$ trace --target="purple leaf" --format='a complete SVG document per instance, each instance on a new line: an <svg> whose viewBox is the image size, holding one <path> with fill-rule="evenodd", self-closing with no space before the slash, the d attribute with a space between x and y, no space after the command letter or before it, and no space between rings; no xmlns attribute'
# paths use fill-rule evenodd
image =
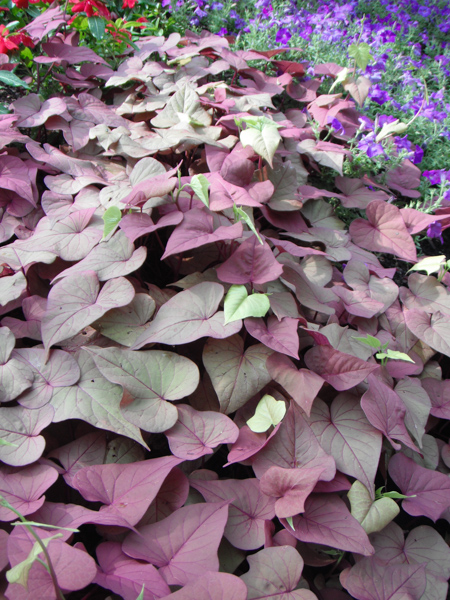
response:
<svg viewBox="0 0 450 600"><path fill-rule="evenodd" d="M172 454L186 460L193 460L212 453L219 444L234 443L239 435L239 430L232 420L222 414L210 411L196 411L188 405L177 405L178 415L178 420L172 428L165 432Z"/></svg>
<svg viewBox="0 0 450 600"><path fill-rule="evenodd" d="M111 514L120 516L131 525L138 523L156 495L164 480L173 467L180 463L180 459L170 456L140 461L128 464L116 464L96 465L83 468L76 473L72 480L72 484L82 495L87 500L93 502L100 502L104 505L99 511L107 515Z"/></svg>
<svg viewBox="0 0 450 600"><path fill-rule="evenodd" d="M10 402L15 399L32 385L34 378L33 370L14 357L0 365L0 403ZM3 337L3 341L9 342ZM6 327L1 329L6 331ZM8 354L4 351L4 355Z"/></svg>
<svg viewBox="0 0 450 600"><path fill-rule="evenodd" d="M225 158L220 168L220 175L227 181L232 184L239 186L246 186L251 183L255 168L253 161L251 160L255 154L253 149L249 146L243 148L239 142L233 149L231 153L225 156Z"/></svg>
<svg viewBox="0 0 450 600"><path fill-rule="evenodd" d="M423 275L419 273L412 273L408 279L408 287L401 286L400 298L404 306L409 310L414 309L423 310L426 312L435 312L440 311L446 315L450 315L450 295L448 291L435 277Z"/></svg>
<svg viewBox="0 0 450 600"><path fill-rule="evenodd" d="M266 368L266 360L271 353L270 349L260 344L251 346L244 352L244 340L236 334L224 340L208 340L203 350L203 362L219 399L221 412L229 414L241 407L271 380Z"/></svg>
<svg viewBox="0 0 450 600"><path fill-rule="evenodd" d="M19 115L19 120L15 123L21 127L34 127L42 125L46 122L49 117L56 115L61 115L68 109L63 99L54 97L42 102L38 95L32 93L25 97L17 99L14 103L14 113Z"/></svg>
<svg viewBox="0 0 450 600"><path fill-rule="evenodd" d="M81 469L87 466L103 464L106 452L106 441L104 432L98 431L83 436L53 451L47 455L47 459L55 458L63 467L61 472L67 484L72 486L72 480L75 474Z"/></svg>
<svg viewBox="0 0 450 600"><path fill-rule="evenodd" d="M58 27L58 26L67 22L67 16L59 5L54 8L52 3L52 7L48 8L42 12L27 25L23 28L31 37L41 41L43 37Z"/></svg>
<svg viewBox="0 0 450 600"><path fill-rule="evenodd" d="M343 193L339 195L342 205L347 208L353 208L366 209L369 203L375 200L386 201L390 196L381 190L371 190L366 187L361 179L355 179L346 177L336 176L335 181L336 185Z"/></svg>
<svg viewBox="0 0 450 600"><path fill-rule="evenodd" d="M401 399L396 392L381 379L382 378L372 374L368 376L369 388L364 394L361 399L361 407L370 423L385 435L395 450L401 450L401 444L394 442L393 438L401 442L414 451L419 452L418 448L412 441L406 429L404 421L406 414L406 409Z"/></svg>
<svg viewBox="0 0 450 600"><path fill-rule="evenodd" d="M234 547L245 550L254 550L264 545L265 537L265 522L273 519L275 515L274 505L275 500L261 492L258 479L203 481L191 478L190 483L193 488L200 492L208 503L224 501L229 502L228 520L224 532L224 536Z"/></svg>
<svg viewBox="0 0 450 600"><path fill-rule="evenodd" d="M357 385L367 378L372 372L379 368L379 364L370 364L356 357L337 350L330 346L320 345L312 348L305 353L305 362L307 367L323 378L328 383L333 386L336 390L341 391L347 390Z"/></svg>
<svg viewBox="0 0 450 600"><path fill-rule="evenodd" d="M55 388L70 386L76 383L80 376L80 370L78 365L74 358L69 354L61 350L53 350L50 355L49 360L44 365L45 354L45 350L40 348L21 348L14 351L14 357L25 365L33 370L34 376L32 387L24 392L18 400L21 405L28 408L37 409L47 404L51 399Z"/></svg>
<svg viewBox="0 0 450 600"><path fill-rule="evenodd" d="M91 271L78 274L74 274L65 278L54 286L49 292L46 312L42 320L41 327L44 347L47 351L46 357L51 346L74 335L103 315L110 309L126 305L131 302L135 294L134 288L129 281L121 277L107 281L101 290L96 272Z"/></svg>
<svg viewBox="0 0 450 600"><path fill-rule="evenodd" d="M414 242L405 225L399 209L395 205L376 200L372 202L367 206L366 213L368 220L362 219L355 219L350 225L349 232L351 236L353 243L373 252L379 252L390 253L402 259L415 263L417 262L417 255Z"/></svg>
<svg viewBox="0 0 450 600"><path fill-rule="evenodd" d="M247 557L250 567L249 571L240 577L247 586L248 591L247 600L257 600L269 599L276 600L317 600L317 596L307 589L297 589L303 568L303 560L299 553L291 545L266 548L251 556Z"/></svg>
<svg viewBox="0 0 450 600"><path fill-rule="evenodd" d="M74 385L66 387L57 388L54 392L51 403L55 410L54 422L60 422L69 419L81 419L97 428L105 429L130 438L147 447L142 438L140 430L125 419L119 407L123 396L123 389L118 385L113 384L103 377L97 368L92 357L87 351L82 349L78 355L77 360L81 373L79 381Z"/></svg>
<svg viewBox="0 0 450 600"><path fill-rule="evenodd" d="M254 432L246 425L242 426L239 431L239 435L237 440L232 446L228 455L228 462L225 466L238 462L243 462L254 455L261 450L276 433L281 425L279 423L273 430L267 438L265 433L258 433Z"/></svg>
<svg viewBox="0 0 450 600"><path fill-rule="evenodd" d="M174 211L161 217L155 225L147 213L139 213L125 214L121 220L119 226L131 242L133 242L138 238L153 232L160 228L179 224L183 219L183 214L179 211Z"/></svg>
<svg viewBox="0 0 450 600"><path fill-rule="evenodd" d="M174 513L162 521L140 528L138 533L131 533L124 541L122 548L125 553L133 558L150 563L159 568L160 573L169 585L183 585L196 579L207 571L218 571L219 565L217 550L227 521L228 509L228 503L208 503L190 505L179 509Z"/></svg>
<svg viewBox="0 0 450 600"><path fill-rule="evenodd" d="M25 322L11 317L7 317L2 320L2 325L11 329L16 339L27 337L35 340L42 341L41 332L41 321L42 317L45 312L47 300L39 296L33 295L23 299L22 304L22 310L26 320Z"/></svg>
<svg viewBox="0 0 450 600"><path fill-rule="evenodd" d="M0 158L0 188L4 190L9 190L26 200L35 206L32 184L26 164L20 159L14 156L2 155Z"/></svg>
<svg viewBox="0 0 450 600"><path fill-rule="evenodd" d="M374 556L360 561L352 568L344 570L340 576L340 581L353 597L359 600L419 600L424 592L426 585L425 569L424 565L391 565Z"/></svg>
<svg viewBox="0 0 450 600"><path fill-rule="evenodd" d="M155 600L170 593L170 589L156 569L152 565L139 562L130 558L122 552L121 543L111 542L100 543L96 550L97 558L100 566L93 582L115 593L125 600L136 600L144 585L143 600Z"/></svg>
<svg viewBox="0 0 450 600"><path fill-rule="evenodd" d="M217 274L220 280L228 283L237 284L245 284L247 283L260 284L278 279L283 271L283 267L275 258L267 242L262 245L254 234L244 241L232 255L232 256L217 268Z"/></svg>
<svg viewBox="0 0 450 600"><path fill-rule="evenodd" d="M440 380L432 378L424 378L421 382L424 389L429 395L431 402L431 414L436 417L446 419L450 419L450 382L448 379L444 380Z"/></svg>
<svg viewBox="0 0 450 600"><path fill-rule="evenodd" d="M207 572L193 582L186 585L181 589L163 598L162 600L191 600L194 598L197 600L247 600L247 589L242 580L232 574L222 573Z"/></svg>
<svg viewBox="0 0 450 600"><path fill-rule="evenodd" d="M338 301L337 297L331 289L320 286L311 281L302 270L301 268L295 269L291 266L296 263L289 262L289 265L284 265L283 275L283 279L295 287L296 296L300 304L315 311L330 315L335 313L335 309L328 305L327 303Z"/></svg>
<svg viewBox="0 0 450 600"><path fill-rule="evenodd" d="M299 340L298 333L298 319L294 319L287 317L279 321L274 315L268 317L267 326L262 318L248 318L244 320L245 327L250 335L268 347L276 351L293 357L298 359Z"/></svg>
<svg viewBox="0 0 450 600"><path fill-rule="evenodd" d="M243 229L241 221L232 225L219 225L220 221L218 217L215 218L213 214L207 213L204 209L194 208L184 213L183 222L174 229L167 243L165 251L162 257L164 259L171 255L203 246L207 244L225 240L233 240L241 237Z"/></svg>
<svg viewBox="0 0 450 600"><path fill-rule="evenodd" d="M137 352L115 348L89 349L100 372L111 382L122 386L130 396L131 402L122 407L122 414L134 425L152 433L159 433L170 428L175 424L178 414L175 406L166 402L180 399L194 392L199 382L199 372L197 366L189 359L173 353L154 350L143 352Z"/></svg>
<svg viewBox="0 0 450 600"><path fill-rule="evenodd" d="M219 173L210 173L207 177L210 183L210 210L218 212L237 205L244 206L257 207L261 206L261 203L254 199L247 190L241 187L225 181Z"/></svg>
<svg viewBox="0 0 450 600"><path fill-rule="evenodd" d="M297 468L308 469L322 468L323 472L322 479L331 480L335 477L336 469L334 459L323 450L307 421L302 410L296 404L291 403L278 431L262 450L255 457L251 463L257 477L261 478L270 467L275 466L291 469Z"/></svg>
<svg viewBox="0 0 450 600"><path fill-rule="evenodd" d="M430 470L420 466L411 459L400 453L396 453L389 462L389 473L393 480L404 495L415 497L403 499L402 504L402 508L409 514L415 516L426 516L435 521L439 519L442 513L450 507L450 480L448 476L442 473Z"/></svg>
<svg viewBox="0 0 450 600"><path fill-rule="evenodd" d="M382 434L369 423L360 405L358 397L344 393L338 395L333 401L330 408L321 400L317 399L312 408L310 420L310 425L324 450L334 457L338 469L342 472L356 478L364 484L368 490L372 490L381 450L382 440Z"/></svg>
<svg viewBox="0 0 450 600"><path fill-rule="evenodd" d="M6 464L14 466L23 466L34 462L40 458L45 448L45 439L39 435L43 429L51 423L54 414L54 410L49 404L39 409L31 410L20 406L0 408L0 438L12 445L0 445L0 459Z"/></svg>
<svg viewBox="0 0 450 600"><path fill-rule="evenodd" d="M0 467L0 493L16 510L20 511L22 515L27 515L34 512L40 508L46 499L42 494L55 482L58 477L58 472L53 467L37 464L20 469L16 469L9 467ZM5 521L11 521L16 519L17 515L8 509L0 506L0 520Z"/></svg>
<svg viewBox="0 0 450 600"><path fill-rule="evenodd" d="M399 166L387 173L386 183L390 188L399 192L404 196L414 198L420 198L420 192L414 189L418 187L420 183L421 172L420 169L409 160L405 159Z"/></svg>
<svg viewBox="0 0 450 600"><path fill-rule="evenodd" d="M416 378L405 377L399 381L395 387L395 392L398 394L406 408L405 423L406 427L417 442L421 446L423 437L430 412L431 406L431 402L426 390L424 388L421 381Z"/></svg>
<svg viewBox="0 0 450 600"><path fill-rule="evenodd" d="M275 512L278 518L282 518L291 517L300 513L304 512L304 503L309 495L313 490L322 475L324 469L320 467L304 469L300 468L288 469L276 466L272 466L265 472L260 481L260 487L262 492L267 495L277 498L275 505Z"/></svg>
<svg viewBox="0 0 450 600"><path fill-rule="evenodd" d="M302 542L316 543L347 551L353 552L367 556L374 553L373 548L365 531L355 518L351 515L344 501L335 494L312 494L306 500L304 513L293 518L294 529L289 531ZM289 530L289 525L285 524L283 519L282 524Z"/></svg>
<svg viewBox="0 0 450 600"><path fill-rule="evenodd" d="M185 504L189 491L189 481L185 474L178 467L174 467L170 473L166 478L143 518L139 521L139 526L150 524L161 520L167 517Z"/></svg>
<svg viewBox="0 0 450 600"><path fill-rule="evenodd" d="M438 311L431 314L425 311L413 309L404 311L405 320L408 328L412 333L435 350L444 354L450 357L450 324L448 315Z"/></svg>
<svg viewBox="0 0 450 600"><path fill-rule="evenodd" d="M243 323L239 320L224 326L224 316L222 311L216 312L224 293L223 285L213 282L203 282L187 290L180 292L161 307L157 315L148 328L138 339L132 348L136 350L149 343L180 344L185 344L203 337L224 338L232 335L241 329Z"/></svg>
<svg viewBox="0 0 450 600"><path fill-rule="evenodd" d="M2 571L9 564L9 560L7 554L7 543L9 536L7 532L2 529L0 532L0 568ZM246 596L244 596L244 600L245 600Z"/></svg>
<svg viewBox="0 0 450 600"><path fill-rule="evenodd" d="M94 52L87 47L82 47L80 46L76 47L57 41L59 42L47 42L42 44L43 51L47 53L49 57L55 58L57 62L65 61L71 64L77 64L86 61L90 63L100 63L108 66L108 63Z"/></svg>
<svg viewBox="0 0 450 600"><path fill-rule="evenodd" d="M269 373L273 380L280 384L286 390L309 417L313 402L323 385L324 379L313 371L306 369L297 369L287 357L277 353L269 357L266 364Z"/></svg>

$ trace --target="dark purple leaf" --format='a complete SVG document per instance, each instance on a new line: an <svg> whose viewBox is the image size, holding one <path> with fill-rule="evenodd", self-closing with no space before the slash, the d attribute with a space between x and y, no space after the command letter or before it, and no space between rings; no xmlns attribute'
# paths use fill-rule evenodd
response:
<svg viewBox="0 0 450 600"><path fill-rule="evenodd" d="M256 284L260 284L276 280L283 273L283 267L275 258L267 242L262 245L254 234L244 241L228 260L221 264L217 269L217 274L220 280L228 283L237 284L244 284L249 283Z"/></svg>
<svg viewBox="0 0 450 600"><path fill-rule="evenodd" d="M298 333L298 319L294 319L287 317L279 321L273 314L267 321L267 326L262 318L248 318L244 320L245 327L250 335L268 347L276 351L293 357L298 359L299 340Z"/></svg>
<svg viewBox="0 0 450 600"><path fill-rule="evenodd" d="M137 213L127 214L123 216L119 224L120 227L131 242L133 242L138 238L153 232L160 228L179 224L183 219L183 214L179 211L175 211L161 217L155 225L147 213Z"/></svg>
<svg viewBox="0 0 450 600"><path fill-rule="evenodd" d="M267 437L265 433L258 433L254 432L246 425L240 428L238 439L232 446L228 455L228 462L225 466L238 462L243 462L253 456L266 445L271 438L275 435L281 425L279 423Z"/></svg>

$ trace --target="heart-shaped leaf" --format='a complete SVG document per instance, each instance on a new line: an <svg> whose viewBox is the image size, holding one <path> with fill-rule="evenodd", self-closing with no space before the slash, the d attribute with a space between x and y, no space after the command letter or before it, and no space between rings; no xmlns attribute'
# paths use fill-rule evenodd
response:
<svg viewBox="0 0 450 600"><path fill-rule="evenodd" d="M373 501L371 495L365 486L357 480L353 484L348 494L351 506L351 513L358 521L366 532L368 534L382 530L399 514L400 510L397 504L392 498L386 497Z"/></svg>
<svg viewBox="0 0 450 600"><path fill-rule="evenodd" d="M248 317L264 317L270 308L270 302L267 294L254 293L249 296L244 285L232 285L227 293L224 302L224 309L225 325L233 321L239 321Z"/></svg>
<svg viewBox="0 0 450 600"><path fill-rule="evenodd" d="M253 431L257 433L261 433L267 431L271 426L275 426L282 421L283 418L286 413L286 404L283 400L278 401L272 396L268 394L265 394L258 403L254 416L250 418L247 422L248 427Z"/></svg>

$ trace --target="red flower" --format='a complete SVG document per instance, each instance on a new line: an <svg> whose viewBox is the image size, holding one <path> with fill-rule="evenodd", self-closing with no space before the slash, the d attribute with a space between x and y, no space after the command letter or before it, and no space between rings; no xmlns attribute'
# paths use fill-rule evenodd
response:
<svg viewBox="0 0 450 600"><path fill-rule="evenodd" d="M35 45L32 40L31 37L24 33L20 32L16 34L12 35L9 39L15 43L21 43L26 46L30 48L34 48L36 46Z"/></svg>
<svg viewBox="0 0 450 600"><path fill-rule="evenodd" d="M13 3L20 9L24 9L28 8L29 2L29 0L13 0Z"/></svg>
<svg viewBox="0 0 450 600"><path fill-rule="evenodd" d="M0 25L0 53L5 54L11 50L17 50L18 47L11 38L5 37L9 35L9 31L4 25Z"/></svg>
<svg viewBox="0 0 450 600"><path fill-rule="evenodd" d="M148 19L144 17L139 17L139 18L135 20L140 23L148 23ZM145 30L146 26L146 25L140 25L141 30L143 27Z"/></svg>
<svg viewBox="0 0 450 600"><path fill-rule="evenodd" d="M122 9L129 8L131 9L134 8L135 4L136 4L136 0L123 0Z"/></svg>
<svg viewBox="0 0 450 600"><path fill-rule="evenodd" d="M75 13L81 12L85 12L88 17L99 15L108 18L111 16L109 11L103 3L96 0L83 0L77 3L72 6L72 12ZM97 12L94 12L94 9L97 9ZM73 0L71 1L77 1Z"/></svg>

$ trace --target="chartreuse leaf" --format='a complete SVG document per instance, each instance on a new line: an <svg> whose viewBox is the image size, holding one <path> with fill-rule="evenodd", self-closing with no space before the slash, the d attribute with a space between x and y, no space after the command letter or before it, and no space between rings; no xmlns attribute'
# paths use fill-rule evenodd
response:
<svg viewBox="0 0 450 600"><path fill-rule="evenodd" d="M240 140L243 147L250 145L254 151L267 161L272 168L272 161L281 139L278 129L279 125L266 117L248 117L241 120L247 124L247 129L240 132Z"/></svg>
<svg viewBox="0 0 450 600"><path fill-rule="evenodd" d="M0 446L16 446L18 445L9 442L1 438L0 439Z"/></svg>
<svg viewBox="0 0 450 600"><path fill-rule="evenodd" d="M445 265L446 257L445 255L441 255L435 256L426 257L421 260L408 270L408 274L411 271L425 271L429 276L433 273L437 272Z"/></svg>
<svg viewBox="0 0 450 600"><path fill-rule="evenodd" d="M363 70L365 70L369 62L372 57L369 45L364 42L356 44L353 44L349 47L348 52L349 56L355 59L357 66Z"/></svg>
<svg viewBox="0 0 450 600"><path fill-rule="evenodd" d="M41 545L37 542L35 542L27 558L13 567L6 573L6 577L9 583L18 583L27 589L29 571L36 560L39 560L39 556L43 551ZM59 533L52 536L41 540L46 548L52 540L63 537L63 533ZM44 566L46 566L44 562L41 561Z"/></svg>
<svg viewBox="0 0 450 600"><path fill-rule="evenodd" d="M343 83L347 78L349 73L349 69L345 66L338 74L334 82L328 92L330 94L335 87L341 83Z"/></svg>
<svg viewBox="0 0 450 600"><path fill-rule="evenodd" d="M116 206L112 206L106 210L102 218L104 222L104 227L102 240L104 240L110 233L116 229L122 218L122 214L120 209Z"/></svg>
<svg viewBox="0 0 450 600"><path fill-rule="evenodd" d="M394 500L386 496L384 496L374 501L372 499L369 491L360 481L356 480L349 491L348 496L351 507L351 513L361 525L367 534L380 531L394 519L398 514L400 510L398 506Z"/></svg>
<svg viewBox="0 0 450 600"><path fill-rule="evenodd" d="M400 134L407 130L408 125L402 122L398 119L391 123L385 123L380 131L376 137L376 143L378 143L382 140L394 133Z"/></svg>
<svg viewBox="0 0 450 600"><path fill-rule="evenodd" d="M295 531L295 528L293 524L293 518L292 516L290 517L286 517L286 520L289 525L291 528L291 529Z"/></svg>
<svg viewBox="0 0 450 600"><path fill-rule="evenodd" d="M63 527L59 525L51 525L47 523L43 523L25 520L26 521L17 521L10 524L16 526L25 526L42 527L46 529L54 529L67 531L75 533L79 533L79 530L77 529L67 527Z"/></svg>
<svg viewBox="0 0 450 600"><path fill-rule="evenodd" d="M354 339L361 342L368 346L373 348L377 348L381 347L381 342L376 338L368 334L365 338L359 337L353 337L353 340Z"/></svg>
<svg viewBox="0 0 450 600"><path fill-rule="evenodd" d="M89 17L88 20L89 29L91 33L97 40L102 40L105 35L106 23L104 19L100 17L95 16L93 17Z"/></svg>
<svg viewBox="0 0 450 600"><path fill-rule="evenodd" d="M141 591L136 599L137 600L144 600L144 597L145 585L143 584Z"/></svg>
<svg viewBox="0 0 450 600"><path fill-rule="evenodd" d="M416 495L408 496L405 495L395 491L389 492L383 492L384 486L382 486L375 491L375 498L378 499L385 497L395 499L403 499L416 497Z"/></svg>
<svg viewBox="0 0 450 600"><path fill-rule="evenodd" d="M232 285L227 294L224 301L224 307L225 325L231 322L249 317L262 317L266 315L270 307L269 297L265 294L255 293L249 296L244 285Z"/></svg>
<svg viewBox="0 0 450 600"><path fill-rule="evenodd" d="M253 432L260 433L266 432L271 426L276 426L284 417L286 413L286 405L284 401L277 401L273 396L266 394L260 400L256 408L254 416L247 421L248 426Z"/></svg>
<svg viewBox="0 0 450 600"><path fill-rule="evenodd" d="M205 205L205 206L209 208L209 198L208 194L209 186L210 185L208 179L202 174L194 175L191 179L190 186L195 193L198 197Z"/></svg>
<svg viewBox="0 0 450 600"><path fill-rule="evenodd" d="M386 351L381 353L376 353L375 357L381 360L385 359L402 360L413 363L415 363L416 362L407 355L407 354L389 349L386 349Z"/></svg>
<svg viewBox="0 0 450 600"><path fill-rule="evenodd" d="M263 245L264 243L261 237L256 229L253 221L249 214L241 207L234 205L233 208L234 214L236 221L244 221L249 228L254 234L257 238L260 244Z"/></svg>
<svg viewBox="0 0 450 600"><path fill-rule="evenodd" d="M21 87L29 89L29 86L23 81L13 73L9 71L1 70L0 73L0 84L5 84L9 86L17 87Z"/></svg>

